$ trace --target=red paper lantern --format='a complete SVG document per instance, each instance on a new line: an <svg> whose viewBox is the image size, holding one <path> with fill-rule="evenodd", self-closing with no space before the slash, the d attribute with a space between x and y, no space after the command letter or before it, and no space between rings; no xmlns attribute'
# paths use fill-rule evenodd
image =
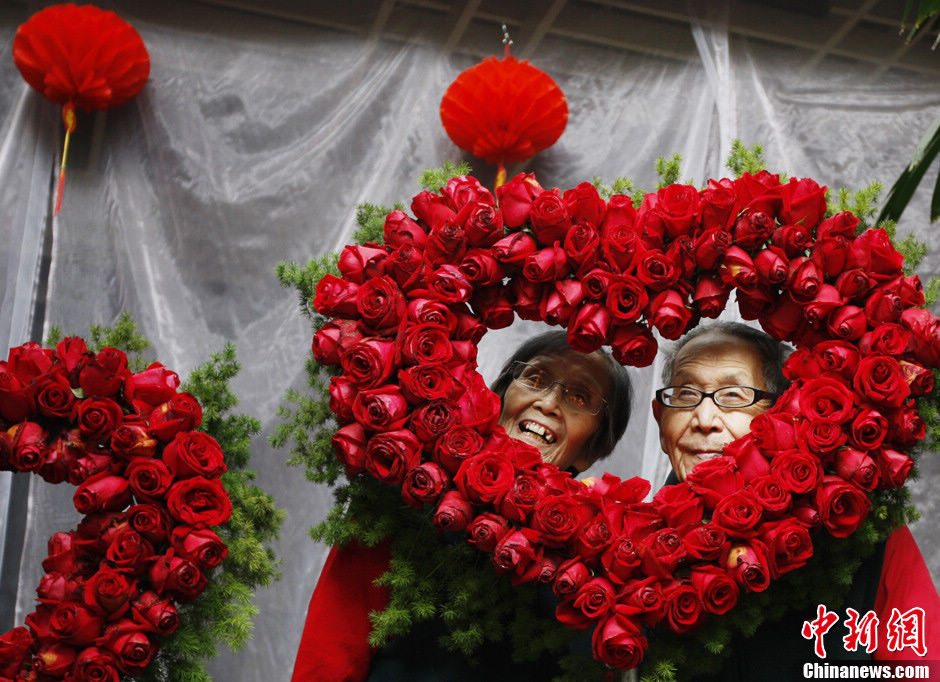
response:
<svg viewBox="0 0 940 682"><path fill-rule="evenodd" d="M63 106L63 118L66 128L66 137L61 166L55 213L59 211L69 137L75 126L75 106L88 111L113 108L125 102L139 93L149 77L150 59L141 37L133 27L113 12L100 9L92 5L61 4L48 7L36 13L17 29L13 44L14 62L25 80L49 100Z"/></svg>
<svg viewBox="0 0 940 682"><path fill-rule="evenodd" d="M462 149L499 166L498 185L505 176L504 164L523 161L553 144L564 131L569 115L564 93L547 74L533 66L526 60L520 61L509 54L508 47L502 60L492 56L462 72L446 91L440 105L442 123L452 141Z"/></svg>

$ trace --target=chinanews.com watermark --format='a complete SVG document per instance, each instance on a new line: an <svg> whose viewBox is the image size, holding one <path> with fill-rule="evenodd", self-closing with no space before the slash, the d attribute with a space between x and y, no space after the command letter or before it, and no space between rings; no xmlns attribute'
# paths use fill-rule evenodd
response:
<svg viewBox="0 0 940 682"><path fill-rule="evenodd" d="M869 663L826 661L827 653L824 638L841 619L839 615L820 604L815 619L804 621L801 633L804 638L814 642L814 654L823 661L806 662L802 667L803 679L866 679L923 680L940 679L940 661L925 659L927 654L924 609L916 607L902 613L894 607L884 628L879 629L880 621L873 610L863 615L851 608L847 608L840 648L846 652L866 652L876 658L879 644L888 651L894 653L911 651L911 660L874 661ZM879 632L883 637L883 641L879 643Z"/></svg>

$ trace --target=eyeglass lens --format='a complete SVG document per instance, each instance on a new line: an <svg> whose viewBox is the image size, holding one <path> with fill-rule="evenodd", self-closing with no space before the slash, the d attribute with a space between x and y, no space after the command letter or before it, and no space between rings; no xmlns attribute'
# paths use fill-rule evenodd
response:
<svg viewBox="0 0 940 682"><path fill-rule="evenodd" d="M570 386L558 380L550 373L544 369L527 363L518 362L513 365L513 378L519 384L532 391L545 392L550 390L557 384L561 390L561 399L564 404L574 409L595 414L601 409L603 402L602 398L583 386Z"/></svg>
<svg viewBox="0 0 940 682"><path fill-rule="evenodd" d="M708 395L715 404L721 407L732 408L748 407L758 401L759 389L743 386L730 386L721 388L709 394L701 390L685 386L663 388L662 394L663 400L667 405L675 407L695 407Z"/></svg>

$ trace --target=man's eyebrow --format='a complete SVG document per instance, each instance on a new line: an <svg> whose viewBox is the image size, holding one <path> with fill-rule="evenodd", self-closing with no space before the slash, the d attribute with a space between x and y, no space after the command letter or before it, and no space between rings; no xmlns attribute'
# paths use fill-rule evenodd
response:
<svg viewBox="0 0 940 682"><path fill-rule="evenodd" d="M731 372L726 374L720 375L714 383L725 386L734 385L740 385L749 380L744 378L743 373L739 372ZM696 377L687 374L679 370L673 377L671 385L687 385L696 383Z"/></svg>

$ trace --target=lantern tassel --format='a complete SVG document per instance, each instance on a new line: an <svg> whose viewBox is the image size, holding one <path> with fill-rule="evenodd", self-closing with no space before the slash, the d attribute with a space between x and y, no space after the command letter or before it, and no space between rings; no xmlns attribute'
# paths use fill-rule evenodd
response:
<svg viewBox="0 0 940 682"><path fill-rule="evenodd" d="M506 182L507 175L507 171L502 161L498 162L498 167L496 176L494 184L494 189L498 188Z"/></svg>
<svg viewBox="0 0 940 682"><path fill-rule="evenodd" d="M54 216L57 217L60 211L64 192L64 188L66 173L66 165L71 133L75 130L77 122L74 105L70 102L63 106L62 116L66 130L63 149L57 183L57 188L54 212Z"/></svg>

